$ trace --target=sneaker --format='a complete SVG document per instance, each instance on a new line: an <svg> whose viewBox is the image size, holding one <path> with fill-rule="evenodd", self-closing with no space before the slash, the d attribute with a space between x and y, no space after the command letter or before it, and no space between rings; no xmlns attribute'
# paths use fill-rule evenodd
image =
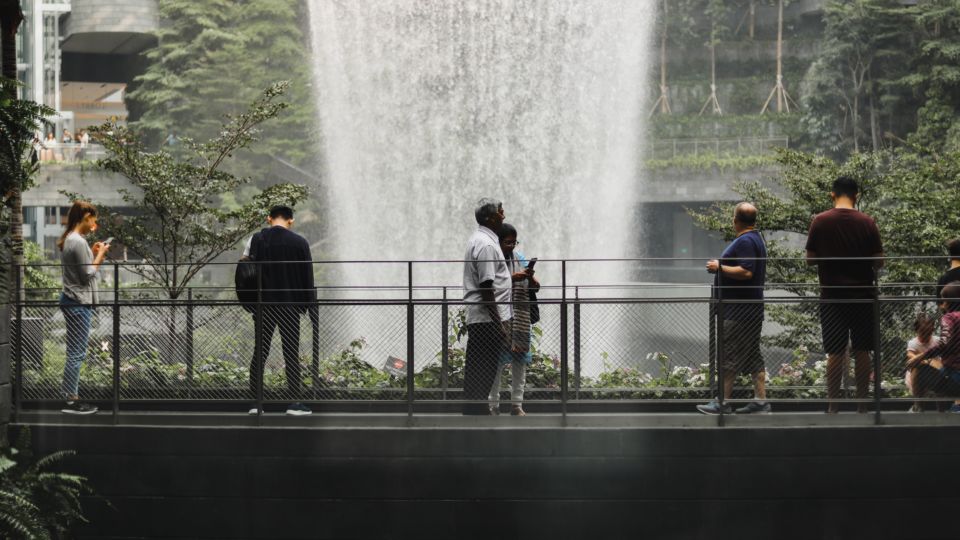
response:
<svg viewBox="0 0 960 540"><path fill-rule="evenodd" d="M77 401L67 401L65 407L60 411L67 414L84 415L88 415L96 413L99 409L97 407L89 404Z"/></svg>
<svg viewBox="0 0 960 540"><path fill-rule="evenodd" d="M698 405L697 410L704 414L713 415L717 415L721 414L721 409L723 414L732 414L732 409L730 405L726 404L721 408L718 402L712 401L705 405Z"/></svg>
<svg viewBox="0 0 960 540"><path fill-rule="evenodd" d="M526 416L526 414L522 407L522 406L517 405L512 407L511 411L511 415L514 416Z"/></svg>
<svg viewBox="0 0 960 540"><path fill-rule="evenodd" d="M910 413L922 413L924 412L922 407L921 407L919 403L914 403L907 412Z"/></svg>
<svg viewBox="0 0 960 540"><path fill-rule="evenodd" d="M736 414L751 414L758 413L762 414L771 413L772 409L771 404L764 402L758 402L754 401L748 403L742 407L735 410Z"/></svg>
<svg viewBox="0 0 960 540"><path fill-rule="evenodd" d="M299 416L308 415L312 414L312 410L306 406L301 403L294 403L289 406L286 411L287 415L295 416Z"/></svg>
<svg viewBox="0 0 960 540"><path fill-rule="evenodd" d="M948 412L953 413L960 413L960 404L954 404L949 408Z"/></svg>
<svg viewBox="0 0 960 540"><path fill-rule="evenodd" d="M254 407L254 408L249 409L248 414L251 415L257 415L261 412L258 408Z"/></svg>

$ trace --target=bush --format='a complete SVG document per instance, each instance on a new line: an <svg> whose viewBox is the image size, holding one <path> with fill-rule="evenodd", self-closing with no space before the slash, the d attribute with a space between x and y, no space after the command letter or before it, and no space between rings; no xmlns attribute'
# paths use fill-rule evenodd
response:
<svg viewBox="0 0 960 540"><path fill-rule="evenodd" d="M80 500L80 496L93 494L86 477L50 470L74 452L58 452L35 460L29 447L29 430L24 428L20 433L17 444L0 452L0 534L3 538L40 540L67 537L71 528L78 522L86 522Z"/></svg>

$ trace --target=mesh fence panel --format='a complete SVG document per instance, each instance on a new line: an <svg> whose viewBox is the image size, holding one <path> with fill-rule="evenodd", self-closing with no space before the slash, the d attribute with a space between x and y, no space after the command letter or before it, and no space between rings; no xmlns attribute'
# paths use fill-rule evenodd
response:
<svg viewBox="0 0 960 540"><path fill-rule="evenodd" d="M882 399L901 399L905 411L915 401L906 376L906 343L917 334L914 328L918 313L926 313L937 333L938 313L932 301L919 298L885 298L879 302L848 302L839 312L827 301L770 296L766 302L763 325L713 323L708 299L570 300L566 307L568 324L564 343L559 299L546 299L539 302L540 321L533 326L528 359L525 363L523 401L551 401L561 399L561 356L568 349L569 400L702 400L715 397L719 372L736 374L732 399L754 398L752 374L763 371L768 400L873 399L876 380L880 378ZM119 367L121 400L192 400L249 401L257 398L250 385L250 371L256 347L254 315L235 304L212 301L208 298L188 305L159 305L125 299L120 303ZM264 400L272 401L344 400L404 401L407 397L408 306L398 301L383 302L323 301L316 308L316 327L308 312L280 322L299 326L295 359L300 368L300 386L289 385L280 331L265 345ZM412 324L415 400L470 400L483 415L492 401L519 402L518 389L498 331L464 334L463 302L454 299L444 304L434 298L415 301ZM21 354L24 400L60 400L66 354L66 326L61 308L53 304L32 302L23 307ZM80 395L85 399L111 399L114 363L113 305L96 306L80 378ZM876 336L879 340L879 373L875 372L873 355L828 361L827 353L872 348ZM479 346L475 354L488 371L470 375L469 353L472 339ZM727 306L724 319L732 318ZM498 372L499 386L493 387Z"/></svg>

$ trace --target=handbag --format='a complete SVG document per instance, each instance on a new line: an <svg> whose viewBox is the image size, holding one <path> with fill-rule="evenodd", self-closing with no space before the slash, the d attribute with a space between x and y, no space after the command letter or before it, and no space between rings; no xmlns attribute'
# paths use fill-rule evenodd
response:
<svg viewBox="0 0 960 540"><path fill-rule="evenodd" d="M530 321L531 325L535 324L540 321L540 313L539 306L537 300L536 293L532 290L528 290L528 299L530 303Z"/></svg>
<svg viewBox="0 0 960 540"><path fill-rule="evenodd" d="M258 246L260 239L259 233L254 235L251 244L250 258L239 260L235 270L235 290L237 298L243 309L250 313L256 312L256 305L259 299L258 288L259 274L259 268L255 261L256 257L255 252Z"/></svg>

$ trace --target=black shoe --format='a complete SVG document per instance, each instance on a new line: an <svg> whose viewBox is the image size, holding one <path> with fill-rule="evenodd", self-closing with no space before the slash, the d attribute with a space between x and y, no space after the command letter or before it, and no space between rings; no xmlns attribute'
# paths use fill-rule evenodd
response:
<svg viewBox="0 0 960 540"><path fill-rule="evenodd" d="M308 415L312 414L312 410L305 405L299 402L290 405L287 409L286 412L287 415L296 416L301 416Z"/></svg>
<svg viewBox="0 0 960 540"><path fill-rule="evenodd" d="M99 409L97 407L89 404L77 401L67 401L65 407L60 411L67 414L84 415L88 415L96 413Z"/></svg>
<svg viewBox="0 0 960 540"><path fill-rule="evenodd" d="M753 401L740 408L736 409L736 414L762 414L771 413L772 409L771 405L768 403L762 403Z"/></svg>

